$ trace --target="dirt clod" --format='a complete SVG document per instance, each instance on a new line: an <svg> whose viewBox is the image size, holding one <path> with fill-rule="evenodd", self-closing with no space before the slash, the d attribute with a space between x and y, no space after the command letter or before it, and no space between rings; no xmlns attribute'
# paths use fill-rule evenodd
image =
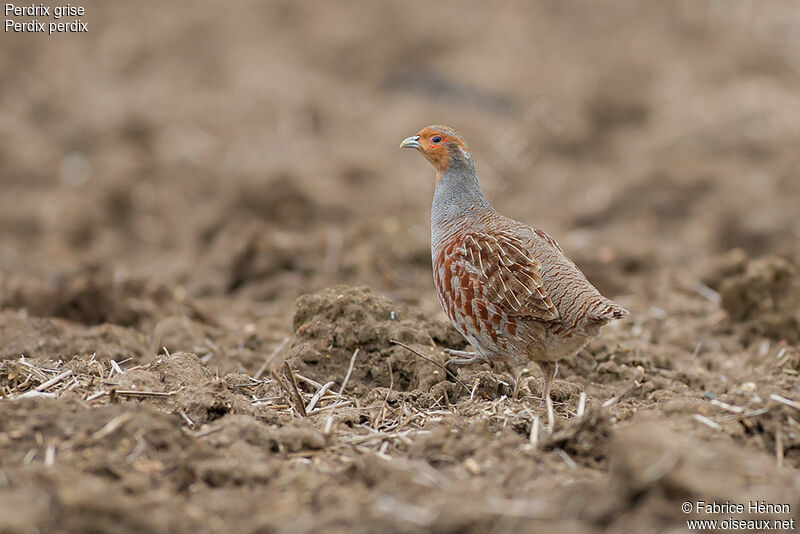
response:
<svg viewBox="0 0 800 534"><path fill-rule="evenodd" d="M393 379L398 390L407 391L421 387L423 382L428 382L435 366L415 356L402 347L389 343L393 339L420 348L426 356L441 359L440 351L432 352L435 343L452 341L456 347L464 344L452 327L429 319L406 306L374 293L368 288L337 287L301 297L298 301L294 321L296 344L305 346L297 355L297 364L300 372L323 383L332 380L340 382L346 374L354 351L359 350L349 384L355 391L364 392L370 387L388 387ZM393 378L388 372L391 363Z"/></svg>
<svg viewBox="0 0 800 534"><path fill-rule="evenodd" d="M720 285L720 293L722 305L733 321L744 325L748 338L759 335L794 343L800 342L800 277L796 268L785 259L778 257L763 257L751 261L742 266L742 271L725 278Z"/></svg>

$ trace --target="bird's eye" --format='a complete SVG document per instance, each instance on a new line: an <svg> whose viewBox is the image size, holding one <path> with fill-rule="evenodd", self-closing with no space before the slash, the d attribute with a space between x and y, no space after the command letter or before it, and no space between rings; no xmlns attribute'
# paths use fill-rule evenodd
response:
<svg viewBox="0 0 800 534"><path fill-rule="evenodd" d="M440 136L435 136L430 140L434 143L439 143L442 141L442 137Z"/></svg>

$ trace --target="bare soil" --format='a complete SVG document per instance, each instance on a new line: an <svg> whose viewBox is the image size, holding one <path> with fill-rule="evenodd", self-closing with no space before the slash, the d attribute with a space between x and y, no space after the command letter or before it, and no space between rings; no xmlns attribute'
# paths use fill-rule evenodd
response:
<svg viewBox="0 0 800 534"><path fill-rule="evenodd" d="M0 297L0 532L681 532L691 517L679 508L684 501L790 504L791 514L750 517L792 518L800 508L800 175L800 58L794 37L800 14L792 3L711 3L457 2L194 2L190 4L147 2L85 2L90 33L71 36L4 35L0 60ZM504 213L550 232L599 289L633 311L630 319L610 325L587 349L559 366L552 425L540 400L542 379L536 366L474 366L450 381L439 366L389 341L397 340L437 363L465 342L445 321L431 284L427 218L435 172L415 153L395 149L400 140L432 122L458 127L472 148L488 198Z"/></svg>

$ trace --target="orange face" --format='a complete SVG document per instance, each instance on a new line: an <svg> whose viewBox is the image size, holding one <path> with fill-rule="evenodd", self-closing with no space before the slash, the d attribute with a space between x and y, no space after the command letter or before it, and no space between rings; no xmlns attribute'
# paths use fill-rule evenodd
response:
<svg viewBox="0 0 800 534"><path fill-rule="evenodd" d="M413 136L407 138L400 144L401 148L415 148L425 156L437 170L437 178L450 167L450 151L454 144L461 148L464 152L468 154L468 150L461 139L452 129L445 127L430 126L425 128Z"/></svg>

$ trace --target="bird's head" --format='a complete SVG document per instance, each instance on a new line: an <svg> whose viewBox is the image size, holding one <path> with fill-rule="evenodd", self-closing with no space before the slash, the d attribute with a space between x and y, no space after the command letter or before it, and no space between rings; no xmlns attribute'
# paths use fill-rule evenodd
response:
<svg viewBox="0 0 800 534"><path fill-rule="evenodd" d="M469 150L457 133L449 127L432 125L423 129L415 135L408 137L401 142L400 148L413 148L419 151L437 169L437 182L443 173L459 162L467 162L471 165L471 158Z"/></svg>

